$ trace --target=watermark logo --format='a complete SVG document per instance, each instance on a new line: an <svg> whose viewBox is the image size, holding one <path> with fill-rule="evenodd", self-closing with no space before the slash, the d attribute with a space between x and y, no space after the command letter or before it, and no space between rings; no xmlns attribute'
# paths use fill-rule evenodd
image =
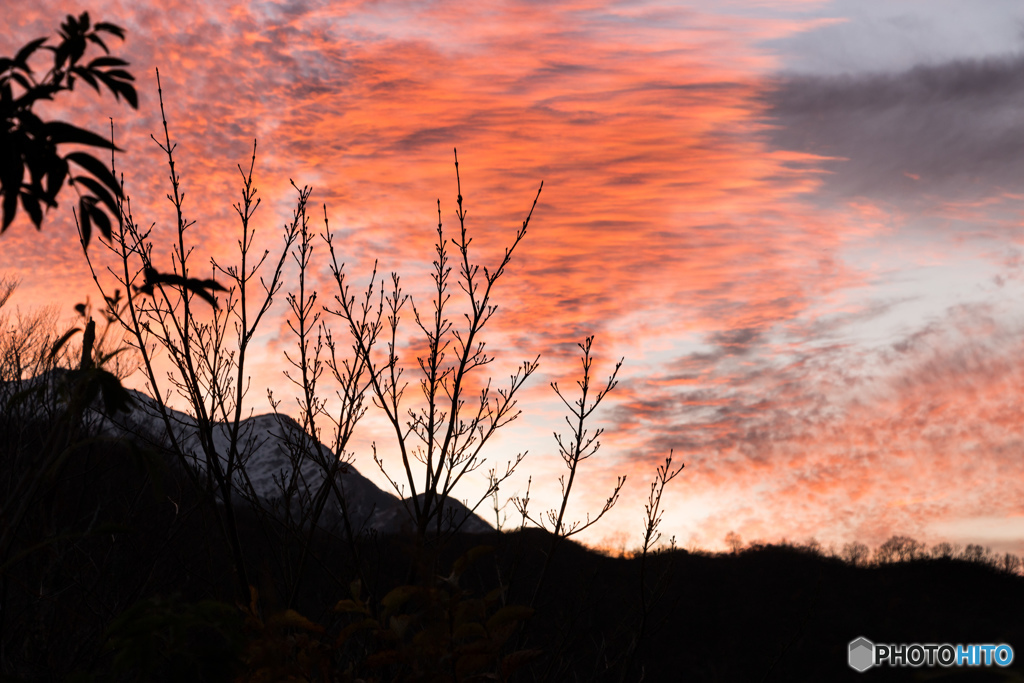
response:
<svg viewBox="0 0 1024 683"><path fill-rule="evenodd" d="M849 643L849 665L859 672L863 672L870 668L874 663L874 644L862 636Z"/></svg>
<svg viewBox="0 0 1024 683"><path fill-rule="evenodd" d="M848 650L848 662L850 667L859 672L867 671L870 667L883 665L904 667L937 666L947 667L956 666L992 666L1007 667L1013 662L1014 654L1012 647L1006 644L921 644L917 643L903 644L876 644L864 637L859 637L849 643Z"/></svg>

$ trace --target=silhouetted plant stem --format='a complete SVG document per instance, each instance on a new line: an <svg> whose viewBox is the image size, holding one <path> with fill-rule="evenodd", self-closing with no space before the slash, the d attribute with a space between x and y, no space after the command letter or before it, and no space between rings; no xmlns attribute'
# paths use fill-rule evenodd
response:
<svg viewBox="0 0 1024 683"><path fill-rule="evenodd" d="M624 683L631 669L638 649L645 637L647 624L651 609L646 582L647 561L648 555L661 538L661 534L658 530L663 514L661 507L662 498L666 485L678 476L686 465L682 464L673 471L672 464L673 456L672 451L666 459L665 463L657 468L655 479L651 485L648 501L645 505L645 531L640 560L639 595L640 614L638 628L630 640L621 670L620 683Z"/></svg>
<svg viewBox="0 0 1024 683"><path fill-rule="evenodd" d="M87 370L93 367L93 349L96 338L96 331L95 321L90 318L83 333L83 338L81 354L79 365L79 370Z"/></svg>
<svg viewBox="0 0 1024 683"><path fill-rule="evenodd" d="M298 267L298 294L289 293L288 300L294 319L287 322L297 339L298 358L294 359L286 353L286 360L300 372L299 380L286 375L303 392L299 402L303 431L299 456L312 456L323 473L323 481L312 497L307 530L302 542L302 551L286 606L292 606L297 598L302 574L327 500L333 492L341 510L343 526L357 575L362 576L360 554L339 475L349 462L345 449L359 419L365 412L363 405L365 360L357 355L352 361L337 362L329 332L320 319L320 312L315 310L317 292L306 290L306 274L310 267L314 248L306 214L309 189L305 187L300 193L295 222L299 230L299 240L293 257ZM333 355L327 363L342 386L342 406L335 424L334 455L325 452L320 441L317 417L326 413L324 401L317 397L317 383L325 367L320 357L326 343ZM314 329L318 333L314 344L311 339ZM297 471L301 463L297 457L294 466ZM325 206L325 230L329 231Z"/></svg>
<svg viewBox="0 0 1024 683"><path fill-rule="evenodd" d="M122 262L120 282L132 295L128 296L127 317L118 313L115 317L134 338L134 345L140 352L155 402L171 446L193 482L202 491L223 501L215 517L232 556L241 598L248 603L249 583L234 507L234 482L237 476L247 480L243 465L247 455L239 445L247 438L240 431L243 414L243 402L247 388L246 365L247 348L281 283L284 260L297 233L294 223L285 233L284 246L271 277L262 283L266 292L254 313L250 312L249 284L270 253L266 252L252 264L248 260L254 237L249 222L259 203L251 180L256 148L248 175L239 167L244 182L242 202L235 207L242 223L242 235L239 241L240 266L223 267L213 262L213 270L228 276L234 284L222 309L209 291L225 290L216 281L191 278L189 260L193 247L186 243L185 234L195 221L186 221L183 209L184 194L180 187L158 73L158 90L165 141L156 143L167 157L172 188L169 198L176 210L176 239L172 252L172 274L161 273L154 265L148 231L142 232L136 225L128 203L112 249ZM167 377L194 413L194 427L204 458L202 477L193 471L194 455L186 453L165 404L151 359L151 341L166 350L177 374ZM211 303L213 311L209 323L198 319L191 300L197 294ZM218 421L227 428L228 446L219 453L212 434ZM226 348L229 322L234 321L238 339L233 352ZM94 268L94 280L100 285Z"/></svg>
<svg viewBox="0 0 1024 683"><path fill-rule="evenodd" d="M174 313L175 307L170 302L163 284L158 286L171 314L163 317L175 327L180 344L175 362L179 366L180 378L195 414L200 441L206 456L206 472L216 480L216 487L224 502L222 514L217 516L230 547L239 589L239 599L244 600L248 597L250 583L237 526L232 497L232 479L235 452L228 452L226 467L222 468L221 462L213 441L213 404L208 410L199 378L192 337L195 323L191 309L191 293L182 286L178 292L181 309L181 321ZM175 208L177 244L174 251L173 271L187 281L189 277L188 259L192 249L185 246L184 234L194 222L186 222L183 211L183 194L180 188L180 178L176 171L173 153L175 147L170 140L158 69L156 74L164 135L164 143L160 143L151 135L167 156L173 195L171 199Z"/></svg>
<svg viewBox="0 0 1024 683"><path fill-rule="evenodd" d="M551 382L551 387L569 410L571 415L564 417L573 431L571 439L567 444L558 433L554 433L561 457L569 471L568 479L563 475L559 480L562 494L560 505L557 512L553 509L546 512L547 523L552 524L552 536L544 565L529 604L534 605L544 585L553 556L560 542L588 528L601 519L615 504L626 479L625 475L618 477L615 487L599 513L592 520L588 512L586 522L575 521L571 524L565 523L565 514L579 464L594 455L600 448L599 438L604 430L599 428L590 436L585 426L586 421L605 397L616 385L616 377L624 359L618 361L603 390L598 391L589 406L587 402L591 383L591 368L593 361L591 354L593 339L592 335L578 345L582 352L581 362L584 376L577 383L581 390L581 397L570 403L560 391L556 382ZM513 502L523 517L541 528L546 528L544 517L531 517L528 511L529 495L528 490L524 498L513 497Z"/></svg>
<svg viewBox="0 0 1024 683"><path fill-rule="evenodd" d="M466 408L468 374L492 361L479 335L498 308L492 302L493 288L524 237L543 184L539 189L528 214L497 267L492 271L471 262L466 217L456 154L458 237L452 240L460 255L458 282L467 298L466 327L456 329L448 318L450 265L438 200L438 226L432 275L434 290L429 320L402 291L399 277L393 273L389 292L382 281L378 292L374 275L359 305L350 293L344 272L328 236L334 276L338 286L337 309L326 309L346 321L357 355L366 361L370 391L375 405L383 411L395 435L405 477L402 484L389 475L374 447L374 460L405 504L411 519L419 556L458 528L456 521L446 529L446 501L463 477L482 465L481 451L494 432L518 417L515 395L537 367L537 360L523 362L505 389L498 389L494 397L489 381L481 391L475 408ZM411 304L416 325L426 340L426 354L416 360L423 377L419 382L424 404L416 410L403 410L402 401L405 389L398 353L398 331L402 307ZM490 496L513 471L526 453L519 453L502 474L496 473L481 501ZM373 349L381 337L386 348L380 361ZM421 485L414 469L414 459L425 468ZM425 569L421 573L426 579L434 571ZM455 354L454 362L446 361L447 354ZM429 544L431 523L435 532Z"/></svg>

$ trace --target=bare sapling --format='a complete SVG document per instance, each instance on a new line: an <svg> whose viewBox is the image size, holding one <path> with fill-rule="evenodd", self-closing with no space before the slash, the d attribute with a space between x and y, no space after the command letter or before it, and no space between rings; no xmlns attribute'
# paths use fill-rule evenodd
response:
<svg viewBox="0 0 1024 683"><path fill-rule="evenodd" d="M495 287L525 234L542 188L542 183L528 214L497 266L492 270L473 262L456 155L458 233L450 241L457 251L458 274L456 279L467 307L461 314L465 324L458 326L450 318L452 268L438 200L438 225L432 274L432 299L429 314L416 306L409 295L403 293L399 276L392 273L390 289L375 281L376 271L358 303L327 234L337 288L336 307L327 310L347 323L357 354L367 364L369 389L376 407L383 411L394 432L405 476L391 476L373 444L375 461L404 502L420 543L425 542L432 528L435 542L458 530L466 519L451 519L446 505L458 483L484 463L482 449L496 431L519 417L516 407L516 394L538 366L539 358L523 362L511 376L507 387L494 390L488 378L474 401L468 396L476 371L492 362L481 333L499 307L493 301ZM411 307L414 321L426 343L426 354L417 357L422 404L411 409L403 400L408 383L402 380L403 368L399 353L399 325L405 304ZM487 491L469 510L476 510L512 473L526 455L520 452L501 469L492 470Z"/></svg>
<svg viewBox="0 0 1024 683"><path fill-rule="evenodd" d="M576 382L581 391L580 397L571 402L563 395L556 382L551 382L551 387L571 413L564 418L573 431L567 442L558 432L554 433L561 457L569 473L560 477L561 499L559 507L548 510L541 516L532 516L528 508L530 500L529 490L532 478L528 480L527 490L523 497L513 497L512 502L521 514L523 526L528 521L539 527L550 530L552 534L550 546L545 563L531 600L531 606L540 593L556 548L561 541L579 533L596 524L617 502L620 492L626 481L626 476L619 476L610 496L606 500L601 510L593 518L588 512L585 521L568 522L566 516L567 508L580 463L597 453L601 445L599 439L604 430L600 428L591 433L586 426L587 421L605 397L617 384L616 377L624 359L619 359L604 388L591 395L592 386L591 368L594 360L591 350L594 337L590 336L581 344L583 377Z"/></svg>
<svg viewBox="0 0 1024 683"><path fill-rule="evenodd" d="M671 451L663 465L658 466L655 478L651 485L648 500L645 504L645 530L640 553L639 604L639 622L628 644L620 681L625 681L635 658L637 650L643 641L646 634L653 603L657 600L657 587L654 596L650 595L647 583L648 556L656 547L662 536L659 528L664 512L661 505L665 487L682 472L685 464L681 464L673 470L673 455ZM667 570L661 577L662 584L667 574Z"/></svg>
<svg viewBox="0 0 1024 683"><path fill-rule="evenodd" d="M172 191L167 195L175 210L176 221L169 273L156 267L151 231L140 228L131 211L130 197L119 201L121 219L107 247L114 253L119 268L107 268L128 295L128 305L116 318L127 333L128 343L139 354L152 404L143 406L162 422L166 441L197 489L221 500L216 516L232 557L241 598L249 599L249 578L238 532L233 500L235 480L246 480L244 462L258 445L255 436L243 429L243 418L248 416L243 403L249 387L246 363L247 353L257 328L282 285L284 260L299 231L296 222L286 228L282 250L269 277L259 279L262 291L253 292L253 282L270 252L251 257L255 232L249 223L259 203L252 181L255 152L248 174L239 166L243 179L242 201L234 206L241 220L240 263L226 267L211 259L212 273L226 276L231 283L227 289L213 278L194 277L192 258L195 246L185 237L196 221L186 220L182 191L157 73L158 88L164 132L164 142L154 140L167 157ZM190 419L184 423L174 418L168 406L171 391L158 376L154 359L159 351L166 352L171 368L165 379L187 406ZM108 298L93 262L86 251L93 277L104 298ZM216 292L225 292L224 301L217 301ZM205 301L198 310L196 296ZM235 344L228 342L233 327ZM199 453L192 447L193 434ZM227 439L214 437L217 431Z"/></svg>
<svg viewBox="0 0 1024 683"><path fill-rule="evenodd" d="M363 529L355 527L349 513L342 474L346 472L354 457L347 446L364 411L366 359L355 353L352 358L340 356L332 335L322 319L317 292L309 287L307 277L312 267L315 234L310 228L306 209L310 188L298 190L299 195L295 221L300 234L291 254L298 270L297 289L286 294L290 315L287 323L296 340L296 350L292 353L285 352L286 361L293 369L284 371L285 376L300 393L297 397L300 430L283 429L292 461L289 481L280 481L285 494L283 516L291 534L298 537L301 545L300 557L289 584L287 606L292 606L296 600L304 567L313 552L313 538L318 529L327 502L333 497L341 514L344 535L349 547L356 573L362 575L357 538ZM320 397L318 384L327 368L338 386L336 393L339 403L334 413L329 411L328 402ZM333 426L332 448L322 445L322 419ZM315 464L317 475L308 478L302 465L305 460ZM268 389L269 400L276 413L280 404ZM291 505L291 496L298 496L297 506ZM298 519L292 519L293 506L297 511Z"/></svg>

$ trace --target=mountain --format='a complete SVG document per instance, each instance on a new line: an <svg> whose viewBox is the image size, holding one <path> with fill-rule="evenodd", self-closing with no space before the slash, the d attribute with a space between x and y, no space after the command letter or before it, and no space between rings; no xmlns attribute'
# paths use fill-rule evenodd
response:
<svg viewBox="0 0 1024 683"><path fill-rule="evenodd" d="M239 425L239 445L245 454L243 467L234 473L235 501L245 506L245 491L251 491L261 506L283 516L286 512L283 492L288 485L293 489L290 498L292 514L298 511L300 501L308 500L311 491L315 492L324 478L324 471L309 454L318 446L291 417L278 414L264 414L242 420ZM346 501L353 530L357 532L373 530L381 534L394 534L411 527L411 517L401 499L377 486L349 463L339 469L336 482ZM138 443L164 449L170 442L155 400L140 392L129 391L134 404L130 412L108 417L95 410L88 417L105 436L112 438L130 438ZM193 467L202 472L206 470L206 459L193 418L182 412L168 408L169 419L177 441ZM452 523L464 533L485 533L493 531L492 527L457 500L448 500L443 517L443 528L451 529ZM334 494L329 497L319 524L326 529L339 531L342 523L341 508ZM213 438L216 450L225 464L230 441L228 424L217 424L214 429ZM62 380L64 372L49 373L49 389ZM320 442L320 451L327 459L338 456ZM40 377L21 383L25 388L40 387ZM298 472L293 467L293 453L300 453ZM4 387L3 396L11 395L11 387Z"/></svg>

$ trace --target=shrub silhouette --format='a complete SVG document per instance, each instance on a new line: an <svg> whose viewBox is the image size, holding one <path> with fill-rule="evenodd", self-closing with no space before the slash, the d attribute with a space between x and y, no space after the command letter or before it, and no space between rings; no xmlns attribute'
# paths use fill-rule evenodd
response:
<svg viewBox="0 0 1024 683"><path fill-rule="evenodd" d="M57 207L56 199L66 179L78 192L82 240L87 246L94 223L107 240L111 234L111 223L104 209L116 220L121 220L116 199L121 197L120 187L110 170L93 156L84 152L58 153L58 145L72 143L113 150L113 143L83 128L61 121L43 121L31 110L38 101L51 99L60 92L71 91L79 79L101 93L101 83L119 100L123 96L132 108L139 106L132 75L122 68L129 63L111 55L102 37L104 33L124 39L124 29L104 21L91 26L89 14L84 11L79 17L68 15L60 27L60 42L55 46L46 45L46 37L30 41L12 57L0 58L0 192L3 214L1 232L6 230L14 220L19 202L38 230L43 222L43 209ZM39 81L29 63L30 57L39 49L53 52L53 65ZM81 64L89 44L97 45L106 54ZM72 175L70 163L80 168L85 174Z"/></svg>

